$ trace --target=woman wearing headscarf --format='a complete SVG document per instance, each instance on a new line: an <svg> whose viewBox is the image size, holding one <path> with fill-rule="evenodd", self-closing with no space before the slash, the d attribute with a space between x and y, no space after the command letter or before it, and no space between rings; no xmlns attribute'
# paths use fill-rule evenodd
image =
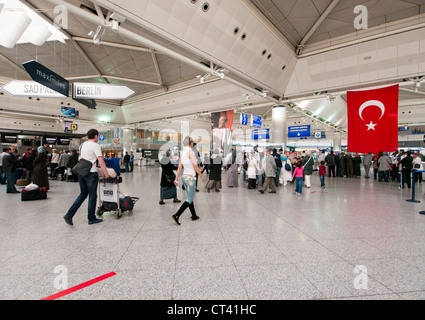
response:
<svg viewBox="0 0 425 320"><path fill-rule="evenodd" d="M303 159L302 163L304 167L304 172L305 184L307 188L311 188L311 175L313 174L313 170L314 160L310 153L307 153L307 154Z"/></svg>
<svg viewBox="0 0 425 320"><path fill-rule="evenodd" d="M33 165L33 183L37 185L37 186L41 188L45 187L47 191L48 190L49 190L48 167L48 160L47 155L43 146L39 146L41 147L38 147L38 154L34 160Z"/></svg>
<svg viewBox="0 0 425 320"><path fill-rule="evenodd" d="M160 160L161 167L162 169L160 187L160 199L159 204L161 205L165 204L164 199L174 199L173 202L176 203L180 203L181 201L177 199L177 189L174 183L176 177L174 171L178 169L178 166L172 163L170 157L170 152L171 151L167 150L164 156Z"/></svg>
<svg viewBox="0 0 425 320"><path fill-rule="evenodd" d="M259 156L257 152L254 151L250 153L249 152L247 161L248 165L247 173L248 179L248 189L255 189L256 187L257 175L257 171L259 171L259 163L260 161Z"/></svg>
<svg viewBox="0 0 425 320"><path fill-rule="evenodd" d="M213 154L211 158L210 170L209 179L208 183L206 184L206 188L209 193L211 189L213 189L217 192L221 192L218 190L222 188L221 180L222 160L222 159L220 155L219 156L219 151L218 149L214 149Z"/></svg>
<svg viewBox="0 0 425 320"><path fill-rule="evenodd" d="M236 159L237 155L236 154L236 150L232 149L232 154L230 167L228 168L227 177L227 186L230 187L238 187L238 167Z"/></svg>

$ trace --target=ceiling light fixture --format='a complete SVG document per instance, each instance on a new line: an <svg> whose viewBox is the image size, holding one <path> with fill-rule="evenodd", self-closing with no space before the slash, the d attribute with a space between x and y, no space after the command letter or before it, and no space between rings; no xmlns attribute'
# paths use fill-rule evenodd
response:
<svg viewBox="0 0 425 320"><path fill-rule="evenodd" d="M100 45L102 41L106 31L102 26L98 26L96 32L93 37L93 43L96 45Z"/></svg>
<svg viewBox="0 0 425 320"><path fill-rule="evenodd" d="M202 85L203 84L204 84L206 80L210 77L210 75L212 74L208 73L207 74L203 76L199 75L197 77Z"/></svg>

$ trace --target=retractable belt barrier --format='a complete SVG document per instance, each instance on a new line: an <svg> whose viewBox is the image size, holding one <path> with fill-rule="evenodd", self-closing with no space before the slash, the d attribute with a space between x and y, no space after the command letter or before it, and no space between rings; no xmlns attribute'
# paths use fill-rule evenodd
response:
<svg viewBox="0 0 425 320"><path fill-rule="evenodd" d="M421 201L415 199L415 188L416 174L423 173L425 172L425 170L412 170L412 199L406 200L407 202L416 203L420 203ZM420 211L419 213L423 215L425 215L425 211Z"/></svg>

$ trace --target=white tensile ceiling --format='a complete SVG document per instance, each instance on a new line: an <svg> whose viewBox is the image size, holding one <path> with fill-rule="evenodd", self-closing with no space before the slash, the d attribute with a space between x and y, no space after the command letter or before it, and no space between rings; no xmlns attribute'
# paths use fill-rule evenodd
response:
<svg viewBox="0 0 425 320"><path fill-rule="evenodd" d="M97 113L104 113L106 109L113 109L116 115L110 120L123 126L163 119L201 114L230 108L270 118L273 103L288 105L289 125L306 121L303 112L307 111L342 129L346 128L346 91L352 88L358 89L403 82L400 92L400 124L425 123L425 113L422 117L425 83L418 87L414 83L425 75L425 0L239 0L204 1L182 0L169 1L87 0L28 0L23 2L51 21L55 19L54 7L60 4L72 6L76 11L69 7L67 29L62 31L69 37L65 44L58 42L46 42L42 45L20 44L10 49L0 46L0 83L4 84L15 79L30 80L21 63L34 59L71 81L81 81L128 85L139 94L125 101L98 101L98 111L87 111L85 107L72 102L80 111L80 117L87 120L100 121ZM108 27L100 45L95 45L89 31L96 31L99 21L109 17L114 11L127 19L118 27L129 32L114 32ZM368 30L356 30L353 22L357 15L354 10L359 4L368 8ZM61 115L56 102L50 101L42 106L44 113ZM0 96L1 108L6 109L10 97ZM202 84L199 78L209 72L211 76ZM35 112L36 108L21 107L27 113ZM333 129L319 122L317 126ZM14 103L12 108L19 109L19 104Z"/></svg>

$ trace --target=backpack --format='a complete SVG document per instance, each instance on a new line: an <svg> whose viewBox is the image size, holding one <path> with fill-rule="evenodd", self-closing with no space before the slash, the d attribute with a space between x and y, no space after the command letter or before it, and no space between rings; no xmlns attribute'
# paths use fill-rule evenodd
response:
<svg viewBox="0 0 425 320"><path fill-rule="evenodd" d="M134 203L133 199L129 196L124 196L126 197L120 198L120 209L123 211L132 211L134 207Z"/></svg>

